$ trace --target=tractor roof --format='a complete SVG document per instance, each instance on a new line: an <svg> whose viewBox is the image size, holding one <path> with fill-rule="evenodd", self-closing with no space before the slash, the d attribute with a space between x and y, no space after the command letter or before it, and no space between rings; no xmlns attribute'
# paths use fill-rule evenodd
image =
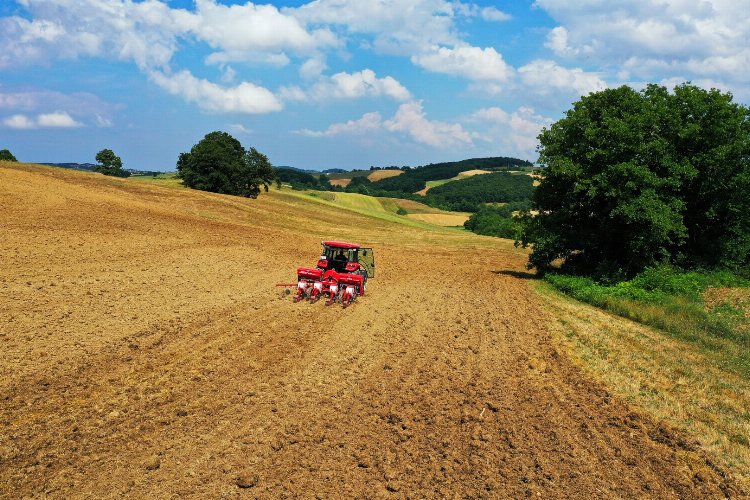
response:
<svg viewBox="0 0 750 500"><path fill-rule="evenodd" d="M322 243L327 246L337 248L352 249L356 249L360 248L360 245L351 243L335 241L323 241Z"/></svg>

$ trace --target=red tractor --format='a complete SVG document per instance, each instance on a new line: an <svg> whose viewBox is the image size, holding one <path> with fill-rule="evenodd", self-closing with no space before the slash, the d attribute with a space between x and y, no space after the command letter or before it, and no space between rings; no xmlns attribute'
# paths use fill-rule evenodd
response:
<svg viewBox="0 0 750 500"><path fill-rule="evenodd" d="M297 274L298 278L297 293L294 298L295 303L306 298L312 303L325 296L327 305L340 301L344 309L359 296L365 294L367 279L375 277L375 262L372 248L363 248L357 244L334 241L324 241L322 254L319 259L316 268L297 268Z"/></svg>

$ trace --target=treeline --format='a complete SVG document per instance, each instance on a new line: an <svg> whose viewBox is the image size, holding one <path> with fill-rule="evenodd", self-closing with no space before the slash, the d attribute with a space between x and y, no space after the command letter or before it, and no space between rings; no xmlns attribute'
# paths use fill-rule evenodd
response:
<svg viewBox="0 0 750 500"><path fill-rule="evenodd" d="M514 175L504 172L489 174L484 174L449 182L445 184L430 189L425 196L417 195L408 191L394 191L382 189L382 182L372 182L363 177L354 178L344 191L374 196L390 197L415 200L443 210L476 212L489 203L503 203L529 201L533 193L533 179L526 175Z"/></svg>
<svg viewBox="0 0 750 500"><path fill-rule="evenodd" d="M329 179L324 175L317 176L309 173L294 169L280 167L282 168L275 168L276 177L279 182L290 184L295 189L331 190L335 187L330 184Z"/></svg>
<svg viewBox="0 0 750 500"><path fill-rule="evenodd" d="M476 211L483 205L487 203L501 203L516 202L531 199L534 190L532 177L525 175L513 175L507 172L497 172L499 173L477 175L464 179L453 181L431 188L428 192L428 197L433 199L440 205L454 211Z"/></svg>
<svg viewBox="0 0 750 500"><path fill-rule="evenodd" d="M534 166L530 162L516 158L506 157L491 157L470 159L454 162L447 162L427 165L405 170L404 174L380 180L376 182L378 188L389 191L416 192L425 188L427 181L447 179L453 178L463 171L472 170L511 170Z"/></svg>

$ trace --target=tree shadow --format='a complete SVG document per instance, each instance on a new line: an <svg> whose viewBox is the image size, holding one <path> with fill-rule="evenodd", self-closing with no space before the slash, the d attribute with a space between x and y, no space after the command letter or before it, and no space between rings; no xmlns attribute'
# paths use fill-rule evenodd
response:
<svg viewBox="0 0 750 500"><path fill-rule="evenodd" d="M541 278L535 274L530 272L526 272L510 270L495 270L497 271L490 271L495 274L500 275L510 276L518 279L531 280L537 280Z"/></svg>

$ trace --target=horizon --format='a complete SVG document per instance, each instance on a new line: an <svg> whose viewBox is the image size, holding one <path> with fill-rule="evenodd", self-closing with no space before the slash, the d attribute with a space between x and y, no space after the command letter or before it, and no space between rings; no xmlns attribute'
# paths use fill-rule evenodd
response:
<svg viewBox="0 0 750 500"><path fill-rule="evenodd" d="M560 118L582 94L626 84L639 89L652 82L671 88L684 82L733 93L736 103L750 101L750 76L746 71L750 33L750 0L745 9L715 1L692 5L679 2L617 2L570 5L562 0L510 2L423 0L334 1L330 0L257 3L229 1L11 0L0 6L0 150L7 148L21 161L33 163L93 163L96 152L106 147L122 158L125 169L175 171L176 158L213 130L223 130L267 155L272 163L306 170L347 169L425 164L495 156L517 157L535 163L538 132Z"/></svg>

